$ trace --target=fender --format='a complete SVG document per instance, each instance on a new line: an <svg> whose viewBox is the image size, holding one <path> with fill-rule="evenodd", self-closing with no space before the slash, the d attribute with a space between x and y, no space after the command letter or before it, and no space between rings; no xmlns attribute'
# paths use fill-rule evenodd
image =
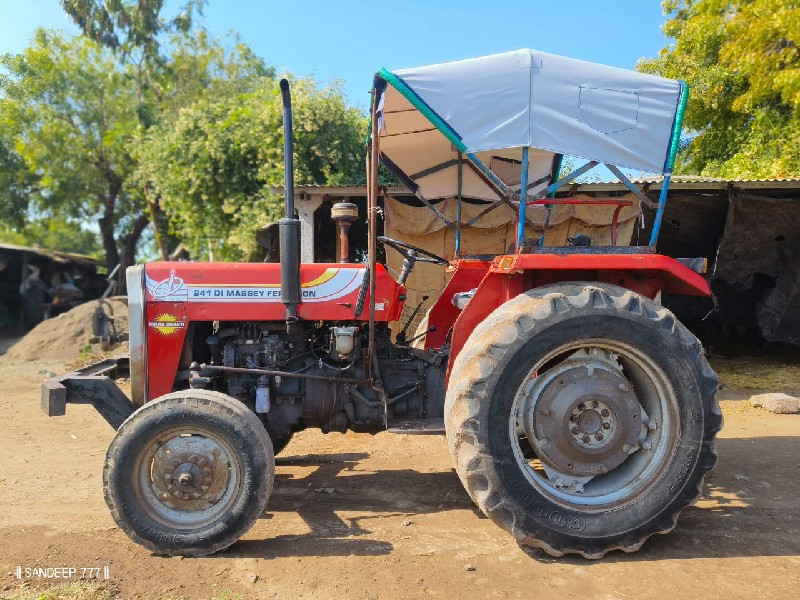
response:
<svg viewBox="0 0 800 600"><path fill-rule="evenodd" d="M453 331L450 337L451 349L448 364L448 377L454 361L473 329L499 306L517 295L529 290L549 284L570 281L595 281L614 284L653 299L659 292L706 297L711 295L709 284L703 277L675 259L658 254L525 254L498 256L490 263L483 263L488 267L472 299L460 313L444 308L444 303L451 304L452 290L465 291L474 280L479 265L474 261L466 263L463 269L459 263L455 263L455 271L442 296L431 311L430 325L436 326L436 334L426 339L426 348L440 347L446 341L448 332Z"/></svg>

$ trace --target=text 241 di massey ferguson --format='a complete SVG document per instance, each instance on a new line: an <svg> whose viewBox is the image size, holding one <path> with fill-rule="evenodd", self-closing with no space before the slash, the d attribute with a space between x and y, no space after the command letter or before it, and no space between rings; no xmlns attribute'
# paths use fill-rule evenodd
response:
<svg viewBox="0 0 800 600"><path fill-rule="evenodd" d="M206 555L230 546L252 526L268 503L274 480L275 459L295 431L313 426L327 431L445 433L455 469L471 498L488 517L522 544L559 556L570 552L597 559L612 549L636 551L651 534L672 531L681 510L699 498L704 474L716 463L714 439L723 422L715 397L717 382L698 340L660 302L661 294L710 295L699 260L673 259L654 253L688 93L685 83L527 50L443 64L377 73L374 82L368 155L368 254L367 263L300 264L299 221L294 210L290 95L288 81L280 82L284 101L286 212L280 223L280 264L150 263L129 268L130 357L108 361L44 382L41 404L48 415L64 414L66 402L91 402L117 431L107 453L103 476L104 494L114 519L132 540L161 555ZM431 200L450 197L456 201L455 244L451 261L401 241L378 236L378 164L384 165L440 218L446 219ZM505 255L471 256L461 248L462 200L516 211L517 237ZM581 202L613 209L611 245L545 245L552 208ZM400 319L408 275L419 261L439 264L451 277L415 336L391 335L388 323ZM601 162L631 189L631 195L601 199L555 198L556 190ZM654 207L649 246L619 246L616 241L618 211L636 201ZM628 180L619 166L665 175L659 202L654 203ZM396 280L376 259L377 241L402 254L404 267ZM588 163L566 176L559 175L562 156L585 157ZM133 396L129 400L112 381L129 368ZM543 227L529 219L535 210L546 211ZM353 219L352 204L334 208Z"/></svg>

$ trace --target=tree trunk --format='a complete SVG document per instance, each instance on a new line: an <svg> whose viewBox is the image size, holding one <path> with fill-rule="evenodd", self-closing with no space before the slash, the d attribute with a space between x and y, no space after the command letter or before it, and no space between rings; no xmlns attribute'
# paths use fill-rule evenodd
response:
<svg viewBox="0 0 800 600"><path fill-rule="evenodd" d="M145 228L149 222L148 214L146 212L141 214L135 219L131 231L119 239L120 247L119 260L120 268L117 275L117 294L122 295L127 293L125 273L128 267L135 264L135 252L137 244Z"/></svg>
<svg viewBox="0 0 800 600"><path fill-rule="evenodd" d="M106 258L106 265L109 274L119 262L119 254L115 237L114 228L114 224L113 213L110 217L107 210L105 215L98 220L101 236Z"/></svg>
<svg viewBox="0 0 800 600"><path fill-rule="evenodd" d="M169 257L166 244L158 223L158 198L154 201L152 198L152 192L148 184L146 187L146 191L145 195L150 214L150 220L152 224L156 241L163 261L169 260Z"/></svg>
<svg viewBox="0 0 800 600"><path fill-rule="evenodd" d="M108 191L106 195L101 195L99 199L103 207L103 214L98 220L103 245L106 257L106 266L110 274L119 262L119 254L115 237L115 227L116 223L115 206L122 184L121 180L114 173L110 172L106 176L108 183Z"/></svg>

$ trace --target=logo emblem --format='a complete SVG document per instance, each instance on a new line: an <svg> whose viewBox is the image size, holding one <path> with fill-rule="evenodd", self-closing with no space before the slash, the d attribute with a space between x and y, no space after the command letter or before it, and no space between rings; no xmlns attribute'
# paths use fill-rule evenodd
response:
<svg viewBox="0 0 800 600"><path fill-rule="evenodd" d="M188 286L182 278L176 275L175 270L171 268L169 277L157 282L149 277L146 277L146 287L152 297L158 300L169 301L186 301L188 298Z"/></svg>
<svg viewBox="0 0 800 600"><path fill-rule="evenodd" d="M154 320L149 322L149 326L164 335L170 335L181 329L185 328L186 324L184 321L178 320L178 318L171 314L167 313L164 313L157 316Z"/></svg>

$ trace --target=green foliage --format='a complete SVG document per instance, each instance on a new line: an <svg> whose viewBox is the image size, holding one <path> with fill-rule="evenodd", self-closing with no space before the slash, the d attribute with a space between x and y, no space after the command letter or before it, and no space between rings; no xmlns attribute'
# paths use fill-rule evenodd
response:
<svg viewBox="0 0 800 600"><path fill-rule="evenodd" d="M62 0L61 4L85 34L70 40L55 32L37 30L30 46L18 55L2 55L0 79L0 220L4 239L91 252L97 250L92 234L75 228L75 223L96 219L108 267L131 264L136 246L151 217L150 202L160 231L171 234L166 246L186 245L199 257L212 245L217 255L229 259L255 258L254 231L280 215L282 202L272 191L283 183L282 114L275 72L238 40L224 45L193 25L204 4L202 0L185 1L176 17L163 17L163 0ZM296 175L299 184L363 184L365 115L348 106L338 85L321 89L312 79L294 80ZM26 224L28 214L52 215L52 228L41 221Z"/></svg>
<svg viewBox="0 0 800 600"><path fill-rule="evenodd" d="M161 13L164 7L164 0L133 1L117 0L61 0L62 7L88 38L112 50L121 52L126 59L139 51L143 61L160 61L160 42L164 34L172 33L185 35L190 32L196 16L201 16L205 0L191 0L183 5L178 14L171 18L164 17Z"/></svg>
<svg viewBox="0 0 800 600"><path fill-rule="evenodd" d="M253 259L256 255L255 230L283 215L282 198L274 194L272 188L283 185L283 160L282 109L279 88L271 71L249 81L249 86L236 78L227 86L219 85L192 104L181 109L176 118L151 129L138 146L136 156L139 163L138 178L151 182L176 234L196 256L205 256L209 242L214 248L215 256L231 260ZM295 145L295 172L297 184L351 184L360 176L363 180L365 119L362 113L348 106L338 85L320 89L312 79L293 79L292 85Z"/></svg>
<svg viewBox="0 0 800 600"><path fill-rule="evenodd" d="M0 160L10 168L2 177L9 179L14 185L0 187L0 207L4 221L19 222L26 208L74 219L97 219L105 237L107 257L112 267L116 262L115 232L120 236L130 233L136 215L143 212L141 194L126 184L133 165L127 146L137 131L137 91L133 74L117 64L109 52L86 38L64 39L61 35L40 29L36 32L31 45L18 55L4 55L0 61L8 74L0 76L0 149Z"/></svg>
<svg viewBox="0 0 800 600"><path fill-rule="evenodd" d="M19 228L0 225L0 241L19 245L39 247L47 249L97 256L101 254L101 247L97 233L85 228L81 223L61 217L41 217L27 221Z"/></svg>
<svg viewBox="0 0 800 600"><path fill-rule="evenodd" d="M658 58L642 61L638 67L642 71L685 80L690 84L691 94L684 125L695 137L679 155L678 170L710 176L764 178L800 175L800 7L795 0L666 0L661 4L669 19L664 26L664 33L676 41L662 50Z"/></svg>
<svg viewBox="0 0 800 600"><path fill-rule="evenodd" d="M27 168L23 159L14 149L14 134L8 131L0 131L0 221L14 227L23 227L26 218L29 195L37 180L36 174L30 172Z"/></svg>

